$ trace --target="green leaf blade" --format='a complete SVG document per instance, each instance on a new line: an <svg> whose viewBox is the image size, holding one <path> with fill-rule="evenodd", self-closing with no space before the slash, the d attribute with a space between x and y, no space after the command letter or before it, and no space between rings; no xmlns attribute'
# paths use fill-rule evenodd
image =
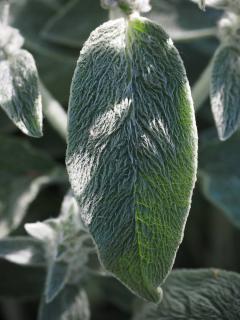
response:
<svg viewBox="0 0 240 320"><path fill-rule="evenodd" d="M146 19L140 18L126 22L122 19L109 22L94 31L81 52L72 85L69 113L69 136L67 156L67 165L72 187L79 202L83 218L88 226L98 247L102 264L133 291L146 299L157 302L160 297L160 291L158 287L164 280L172 267L177 250L182 240L185 223L188 213L196 172L197 136L192 103L185 71L178 53L166 33L157 25Z"/></svg>
<svg viewBox="0 0 240 320"><path fill-rule="evenodd" d="M215 55L213 63L211 87L211 100L212 110L220 140L227 140L240 126L240 96L239 92L240 70L240 50L231 46L219 47L219 49Z"/></svg>

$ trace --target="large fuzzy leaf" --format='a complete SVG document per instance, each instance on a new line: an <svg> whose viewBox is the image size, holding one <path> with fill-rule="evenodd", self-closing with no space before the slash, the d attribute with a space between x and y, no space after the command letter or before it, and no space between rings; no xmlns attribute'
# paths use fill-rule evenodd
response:
<svg viewBox="0 0 240 320"><path fill-rule="evenodd" d="M213 64L211 84L211 102L213 115L215 120L220 140L225 140L231 136L240 126L240 94L239 90L240 74L240 50L231 46L227 46L225 47L220 47L218 51L216 52Z"/></svg>
<svg viewBox="0 0 240 320"><path fill-rule="evenodd" d="M16 126L26 134L34 137L38 137L42 136L42 108L40 92L38 84L38 74L34 59L30 53L24 50L19 50L7 59L0 61L0 81L1 85L0 98L0 104L9 117L16 125Z"/></svg>
<svg viewBox="0 0 240 320"><path fill-rule="evenodd" d="M146 304L134 318L134 320L174 320L178 319L185 320L201 320L205 319L212 320L235 320L239 319L240 305L240 293L239 289L240 283L240 275L236 273L213 269L200 270L185 270L173 272L169 277L163 287L164 293L164 297L162 303L158 306L151 304Z"/></svg>
<svg viewBox="0 0 240 320"><path fill-rule="evenodd" d="M195 182L197 139L192 101L184 68L179 55L166 33L157 25L144 18L133 18L128 22L123 19L108 22L94 31L81 52L72 84L69 112L69 132L67 158L67 165L72 187L79 202L82 216L88 226L98 246L101 260L105 267L115 275L137 294L149 300L158 301L160 295L157 288L167 275L173 264L177 250L182 240L184 228L189 209L193 186Z"/></svg>

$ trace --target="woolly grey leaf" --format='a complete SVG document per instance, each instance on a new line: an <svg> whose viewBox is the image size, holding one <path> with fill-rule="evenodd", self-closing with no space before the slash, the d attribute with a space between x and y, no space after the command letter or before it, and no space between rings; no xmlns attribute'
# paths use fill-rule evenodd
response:
<svg viewBox="0 0 240 320"><path fill-rule="evenodd" d="M213 64L211 84L211 100L212 110L220 140L227 140L240 126L240 94L239 90L240 74L240 50L231 46L225 46L219 48L216 53L214 59Z"/></svg>
<svg viewBox="0 0 240 320"><path fill-rule="evenodd" d="M42 242L45 249L45 254L47 258L47 270L48 268L45 290L45 298L47 303L52 302L68 284L79 284L89 269L88 266L89 255L93 253L96 255L96 251L93 246L93 242L82 221L79 214L79 207L70 190L64 198L64 199L59 217L54 219L49 219L43 222L38 222L25 225L26 231L32 236Z"/></svg>
<svg viewBox="0 0 240 320"><path fill-rule="evenodd" d="M46 302L49 303L59 294L64 287L67 282L68 272L68 267L67 263L61 262L56 262L54 261L49 267L46 281L46 285L45 292Z"/></svg>
<svg viewBox="0 0 240 320"><path fill-rule="evenodd" d="M239 289L240 283L240 274L214 269L200 269L198 270L184 270L172 272L163 287L164 295L162 302L158 306L151 304L145 304L142 309L132 320L175 320L179 319L184 320L201 320L205 319L212 320L235 320L239 319L240 305L240 293Z"/></svg>
<svg viewBox="0 0 240 320"><path fill-rule="evenodd" d="M69 128L67 157L66 161L72 187L79 202L81 215L93 236L98 247L102 264L133 291L146 299L158 301L160 297L159 285L165 279L173 264L177 250L182 240L184 227L189 210L196 172L197 138L192 100L186 75L180 56L166 33L157 25L146 19L133 17L128 21L121 19L107 22L93 32L81 52L72 83L69 111Z"/></svg>
<svg viewBox="0 0 240 320"><path fill-rule="evenodd" d="M21 130L26 134L35 137L42 137L42 107L40 93L38 83L38 78L37 69L33 58L31 54L24 50L19 50L14 55L10 56L6 59L0 61L0 80L1 84L0 99L0 104L3 109L20 130Z"/></svg>

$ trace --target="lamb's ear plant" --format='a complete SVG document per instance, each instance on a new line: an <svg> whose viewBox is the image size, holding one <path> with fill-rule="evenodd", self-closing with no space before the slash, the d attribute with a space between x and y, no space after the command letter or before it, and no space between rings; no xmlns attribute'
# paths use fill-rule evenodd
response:
<svg viewBox="0 0 240 320"><path fill-rule="evenodd" d="M202 265L236 270L238 263L232 267L213 259L214 253L196 240L200 229L205 234L209 228L209 239L213 237L203 207L210 213L217 211L216 230L221 209L236 227L240 227L240 175L238 167L240 138L238 130L240 125L240 47L239 42L240 6L237 0L151 0L90 0L88 6L80 0L35 0L15 1L0 0L0 106L4 112L0 113L0 265L0 298L38 298L39 307L34 317L40 320L60 320L119 319L115 310L110 316L102 306L115 305L122 319L146 320L155 319L238 319L240 308L240 281L238 273L216 269L201 269ZM200 56L208 55L210 62L191 90L182 57L190 56L196 68L198 50ZM33 318L17 301L16 305L0 301L0 306L7 315L3 320L28 320ZM193 200L192 213L184 245L177 259L176 255L184 237L185 227ZM195 115L199 110L200 154L198 173L198 138ZM224 239L220 225L214 246ZM195 222L197 210L201 212L202 225ZM10 120L26 135L40 139L28 139L11 124ZM189 269L172 271L174 263ZM182 42L179 52L172 40ZM199 183L192 201L197 175ZM192 80L192 66L186 66ZM210 103L214 120L209 117ZM43 131L43 113L47 121ZM61 104L68 105L68 114Z"/></svg>
<svg viewBox="0 0 240 320"><path fill-rule="evenodd" d="M117 5L122 11L125 17L107 22L92 32L80 53L71 88L68 118L68 132L67 167L72 188L80 206L80 213L96 243L100 259L104 266L139 296L151 301L158 302L161 296L159 286L171 270L177 250L182 240L184 229L190 206L192 192L196 178L197 156L197 136L192 98L183 63L172 41L161 27L148 19L139 16L139 2L117 1L109 4L109 9L113 11Z"/></svg>
<svg viewBox="0 0 240 320"><path fill-rule="evenodd" d="M0 6L1 13L0 18L0 80L1 84L0 99L0 104L3 109L15 124L21 130L26 134L35 137L42 137L42 108L40 92L38 81L38 74L34 59L28 51L21 49L25 41L17 29L15 29L8 25L9 13L9 4L5 1L1 1Z"/></svg>

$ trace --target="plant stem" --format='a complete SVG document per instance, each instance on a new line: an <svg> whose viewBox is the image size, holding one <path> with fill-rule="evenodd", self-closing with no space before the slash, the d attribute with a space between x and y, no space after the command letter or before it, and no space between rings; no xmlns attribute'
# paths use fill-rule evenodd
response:
<svg viewBox="0 0 240 320"><path fill-rule="evenodd" d="M0 5L0 20L2 24L7 25L8 25L9 19L9 17L10 5L8 0L4 0Z"/></svg>
<svg viewBox="0 0 240 320"><path fill-rule="evenodd" d="M59 134L66 142L67 134L67 115L65 111L58 101L55 99L43 84L44 83L40 82L40 88L42 96L43 110L44 113L49 122L52 126Z"/></svg>
<svg viewBox="0 0 240 320"><path fill-rule="evenodd" d="M185 31L173 34L172 33L172 38L174 41L185 42L202 39L204 38L213 37L217 37L217 28L204 28L206 29L193 30L189 31Z"/></svg>
<svg viewBox="0 0 240 320"><path fill-rule="evenodd" d="M203 72L200 76L198 80L195 84L192 89L192 94L195 107L195 112L197 112L202 106L205 101L208 98L209 94L210 82L211 75L212 61L210 61L210 62L207 66Z"/></svg>

